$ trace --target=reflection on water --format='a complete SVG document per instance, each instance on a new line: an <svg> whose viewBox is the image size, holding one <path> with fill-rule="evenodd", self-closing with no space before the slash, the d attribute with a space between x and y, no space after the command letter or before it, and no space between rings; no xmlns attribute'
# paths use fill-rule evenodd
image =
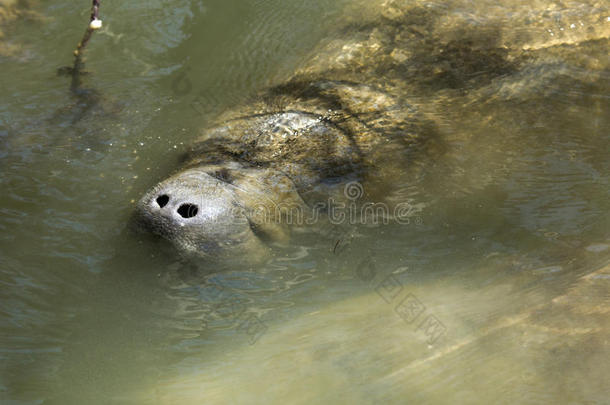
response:
<svg viewBox="0 0 610 405"><path fill-rule="evenodd" d="M418 207L417 220L380 226L330 225L315 234L298 234L263 266L215 267L183 260L156 239L130 233L125 227L135 200L150 186L168 174L200 127L217 112L251 96L258 88L281 81L298 66L307 66L309 51L321 40L323 49L334 49L333 40L357 59L363 31L356 26L373 21L381 6L373 1L357 7L336 2L221 1L131 3L103 6L104 29L89 44L87 86L100 93L99 103L90 108L71 97L66 79L55 76L55 69L67 63L88 11L67 2L34 5L44 21L18 20L2 30L21 52L1 56L0 161L3 196L0 206L0 402L25 404L136 403L369 403L606 402L608 387L610 272L608 124L608 13L602 1L571 4L568 11L551 1L426 4L411 15L421 27L409 33L418 45L410 55L393 52L393 59L414 62L385 73L424 78L411 86L414 103L433 119L443 144L417 174L416 181L395 179L393 195ZM493 54L452 43L440 51L437 39L420 35L431 27L449 38L464 38L485 25L486 19L499 21L493 31L484 31ZM383 18L393 20L402 2L387 2Z"/></svg>

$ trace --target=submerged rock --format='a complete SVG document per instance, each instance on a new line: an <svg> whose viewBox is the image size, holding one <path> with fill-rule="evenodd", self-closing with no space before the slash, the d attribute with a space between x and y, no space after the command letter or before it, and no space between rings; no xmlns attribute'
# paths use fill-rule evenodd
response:
<svg viewBox="0 0 610 405"><path fill-rule="evenodd" d="M389 403L527 403L553 402L560 398L566 403L580 403L586 398L593 403L603 403L610 393L606 378L610 368L606 360L610 355L610 266L606 265L579 278L560 292L539 288L524 292L511 282L470 288L456 284L438 283L407 285L392 299L380 289L375 293L341 301L269 327L254 344L217 352L216 357L200 360L197 366L183 367L183 374L161 380L150 397L162 404L235 403L354 403L358 404Z"/></svg>
<svg viewBox="0 0 610 405"><path fill-rule="evenodd" d="M11 24L20 18L27 18L39 20L42 17L32 10L32 2L27 0L0 0L0 56L14 56L19 53L21 49L20 45L10 40L8 33Z"/></svg>

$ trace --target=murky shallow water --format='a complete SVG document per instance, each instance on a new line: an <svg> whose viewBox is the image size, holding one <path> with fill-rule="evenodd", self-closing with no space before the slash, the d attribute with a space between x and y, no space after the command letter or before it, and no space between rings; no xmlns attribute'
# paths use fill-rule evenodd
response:
<svg viewBox="0 0 610 405"><path fill-rule="evenodd" d="M419 402L423 403L554 402L602 403L608 399L609 303L608 271L591 274L610 260L608 78L584 89L567 66L565 80L544 84L542 94L502 110L475 105L452 108L445 119L461 123L468 137L446 132L449 153L419 186L396 184L418 196L424 207L409 224L378 227L332 227L323 238L304 234L262 267L211 269L182 261L171 249L159 250L159 243L131 233L125 227L135 199L170 172L200 126L221 109L286 76L332 28L341 11L341 2L208 1L200 2L155 2L103 3L104 30L93 38L87 64L93 73L86 83L103 96L98 103L71 97L67 79L55 76L55 68L68 64L88 11L63 1L38 6L46 20L17 22L10 35L24 50L16 56L0 58L0 164L2 176L0 283L0 399L5 403L328 403Z"/></svg>

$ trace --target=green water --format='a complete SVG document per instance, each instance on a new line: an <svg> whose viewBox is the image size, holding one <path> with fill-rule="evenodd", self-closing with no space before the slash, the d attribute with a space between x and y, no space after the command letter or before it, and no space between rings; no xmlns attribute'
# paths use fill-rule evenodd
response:
<svg viewBox="0 0 610 405"><path fill-rule="evenodd" d="M68 92L69 79L55 75L58 67L69 64L89 11L64 0L34 6L43 20L19 20L10 27L10 39L20 45L21 53L0 59L0 380L0 401L4 404L350 403L492 403L604 403L610 394L605 383L609 370L608 277L598 274L588 303L600 313L590 318L572 319L544 305L580 289L582 277L610 262L610 160L608 71L592 86L577 87L571 77L588 73L567 71L565 81L544 84L545 93L503 110L457 105L447 109L470 137L447 132L447 160L432 168L420 194L409 183L395 186L413 192L421 210L408 225L331 229L324 237L301 235L264 265L216 269L186 261L160 242L131 232L126 226L136 200L150 187L169 174L201 127L220 111L291 74L318 42L332 33L347 1L195 1L102 2L104 29L94 35L87 54L86 86L100 96L76 98ZM412 294L443 327L439 340L431 339L426 330L402 319L390 292L399 300ZM540 306L534 335L518 322ZM485 127L487 114L511 125L503 128Z"/></svg>

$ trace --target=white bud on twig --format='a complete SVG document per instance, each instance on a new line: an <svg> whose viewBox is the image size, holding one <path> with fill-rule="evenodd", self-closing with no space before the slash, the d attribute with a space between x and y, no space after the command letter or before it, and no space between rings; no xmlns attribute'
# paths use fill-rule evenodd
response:
<svg viewBox="0 0 610 405"><path fill-rule="evenodd" d="M89 25L89 28L93 30L96 30L102 27L102 20L96 19L95 19L91 21Z"/></svg>

